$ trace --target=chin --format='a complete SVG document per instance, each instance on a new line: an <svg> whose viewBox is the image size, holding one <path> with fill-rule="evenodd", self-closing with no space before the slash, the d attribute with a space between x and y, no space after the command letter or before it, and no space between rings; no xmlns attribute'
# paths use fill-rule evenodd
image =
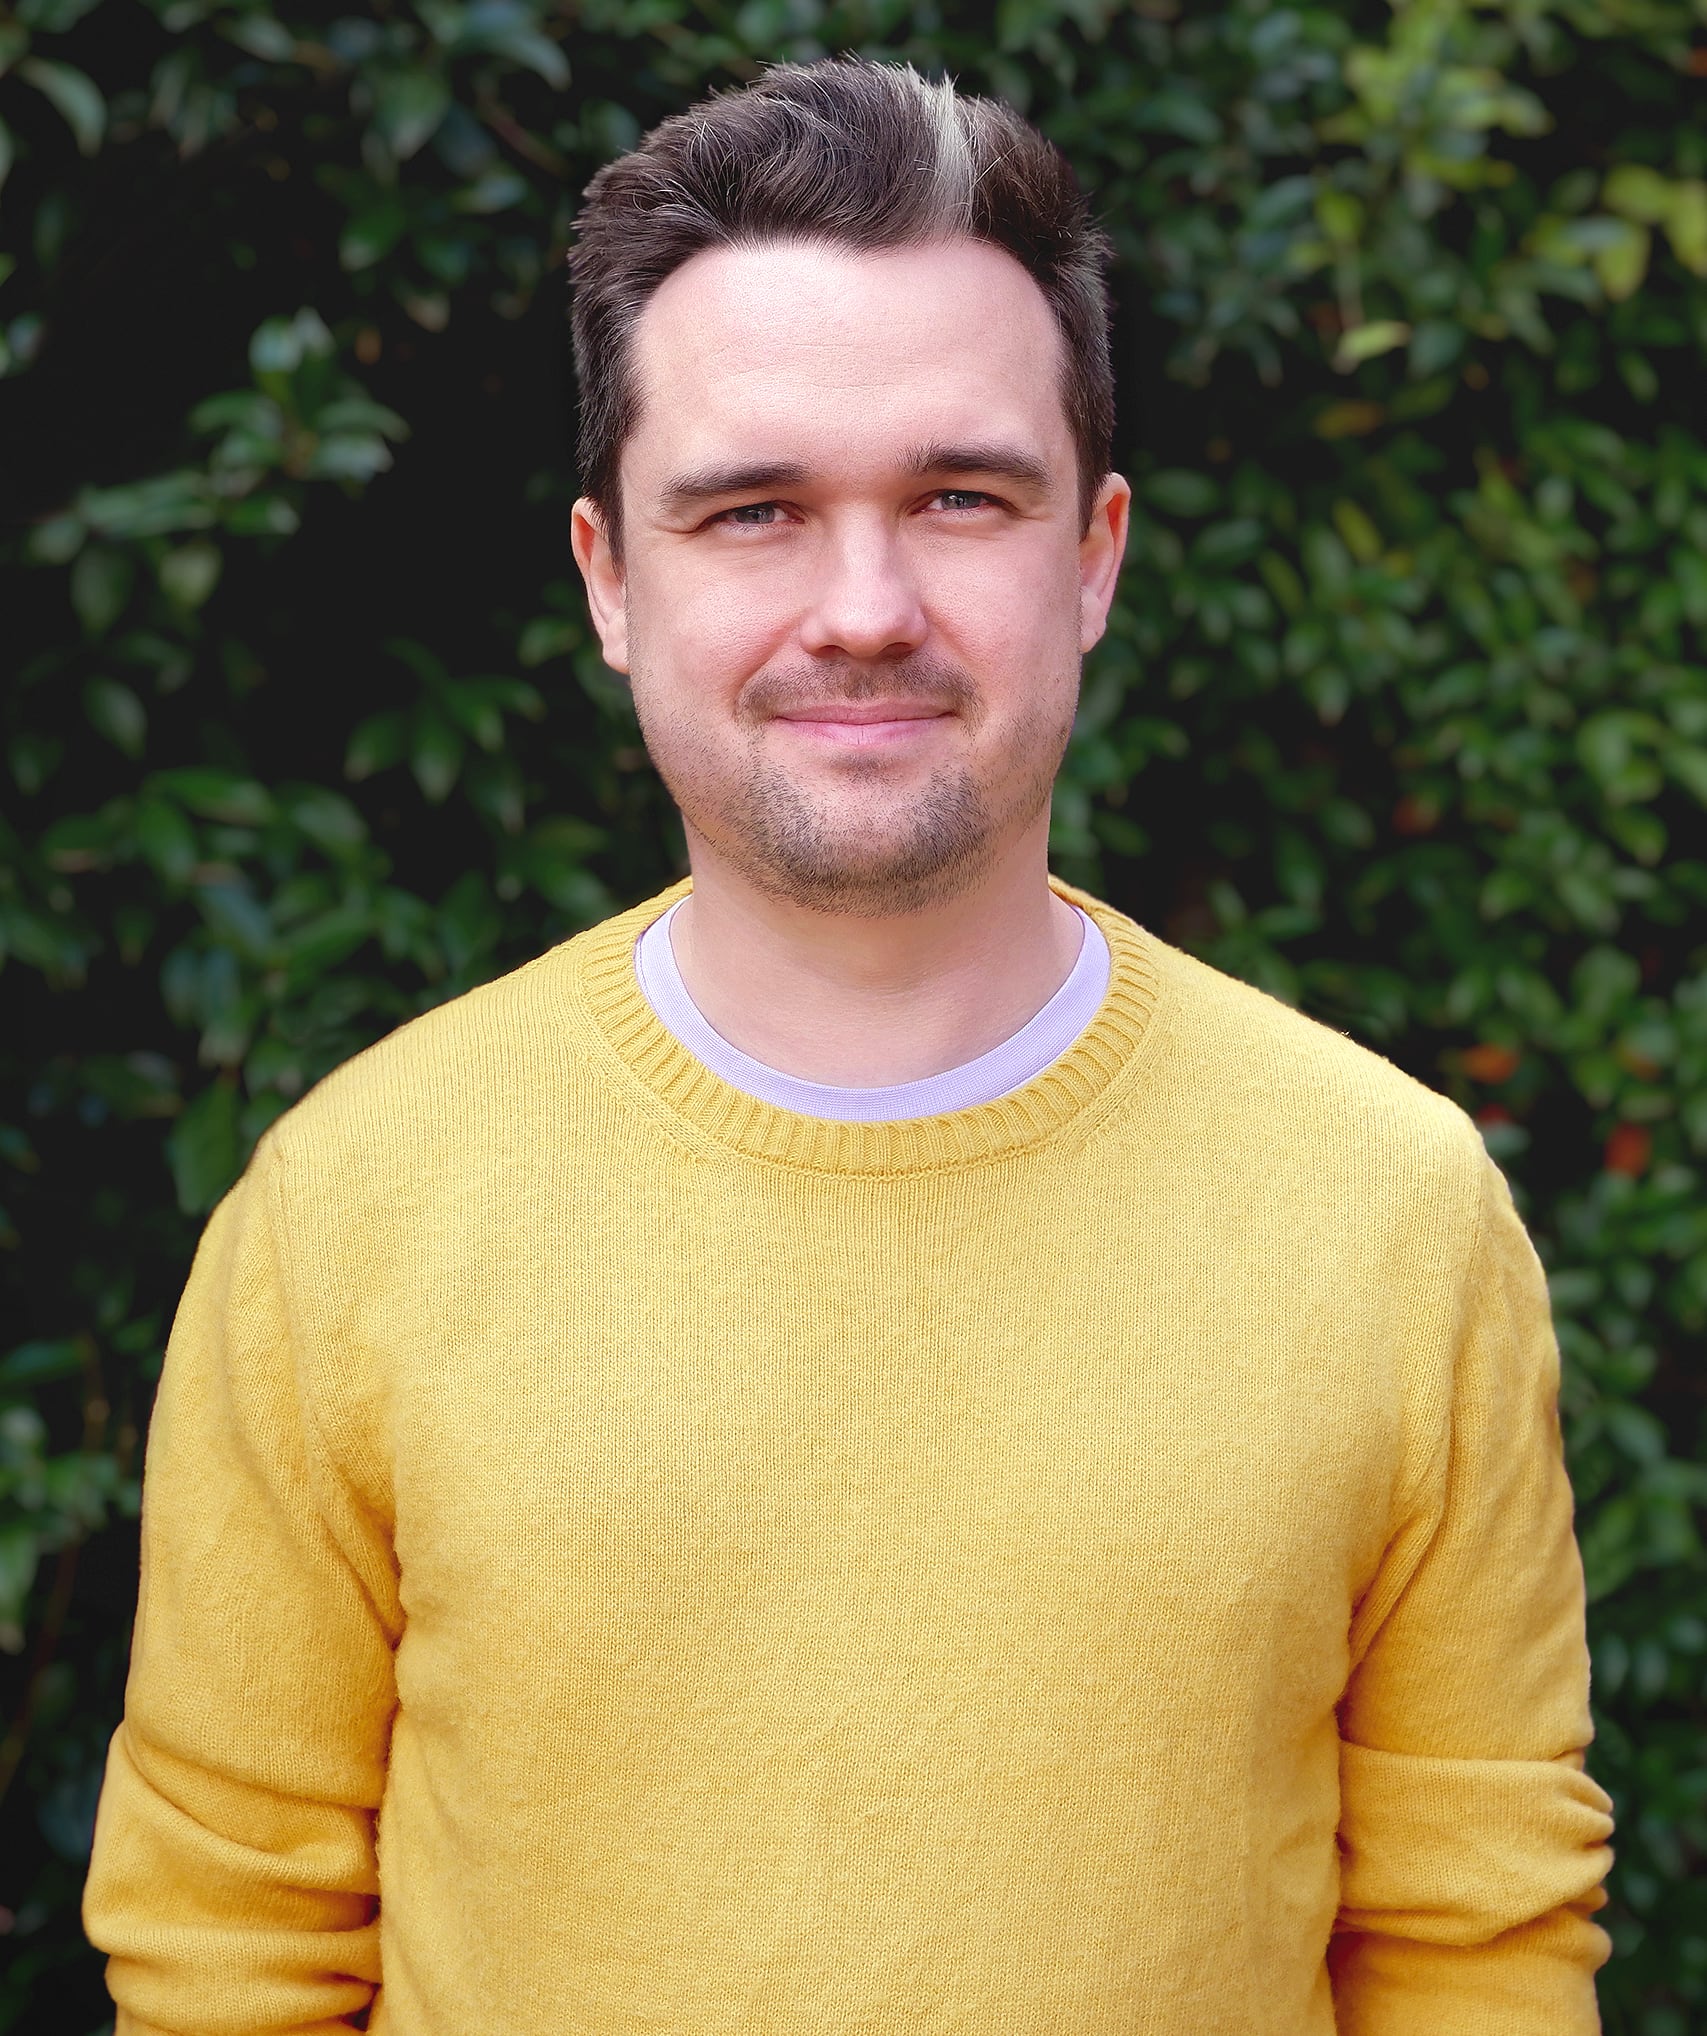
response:
<svg viewBox="0 0 1707 2036"><path fill-rule="evenodd" d="M887 873L866 869L832 873L818 870L809 874L771 868L747 872L755 887L782 901L829 916L881 919L902 917L941 907L971 889L977 877L969 870Z"/></svg>
<svg viewBox="0 0 1707 2036"><path fill-rule="evenodd" d="M868 828L838 840L829 828L803 833L780 831L741 843L736 858L751 882L771 894L819 911L861 917L900 916L945 903L972 887L989 868L994 847L989 830L966 814L960 826L946 830L905 827L876 840Z"/></svg>

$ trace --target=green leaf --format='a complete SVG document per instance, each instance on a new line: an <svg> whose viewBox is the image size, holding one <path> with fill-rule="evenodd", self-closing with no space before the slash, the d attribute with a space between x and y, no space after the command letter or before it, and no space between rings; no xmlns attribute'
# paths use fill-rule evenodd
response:
<svg viewBox="0 0 1707 2036"><path fill-rule="evenodd" d="M391 637L386 640L385 650L407 666L424 687L432 688L447 682L449 674L441 658L425 645L413 639L404 637Z"/></svg>
<svg viewBox="0 0 1707 2036"><path fill-rule="evenodd" d="M146 796L139 801L135 823L135 833L138 845L151 866L167 883L178 884L187 880L199 859L195 831L176 805L163 798Z"/></svg>
<svg viewBox="0 0 1707 2036"><path fill-rule="evenodd" d="M434 280L455 289L467 281L476 253L474 238L465 230L449 232L417 231L413 240L413 249L420 262Z"/></svg>
<svg viewBox="0 0 1707 2036"><path fill-rule="evenodd" d="M274 316L263 322L252 337L249 349L250 364L257 373L288 374L298 366L302 357L302 343L294 320Z"/></svg>
<svg viewBox="0 0 1707 2036"><path fill-rule="evenodd" d="M0 1650L10 1653L21 1652L23 1645L22 1621L45 1543L33 1521L0 1524ZM19 1408L0 1418L0 1435L10 1441L4 1430L13 1423L13 1416L34 1412Z"/></svg>
<svg viewBox="0 0 1707 2036"><path fill-rule="evenodd" d="M1594 268L1606 295L1616 303L1634 294L1646 275L1651 246L1651 234L1646 227L1620 223L1615 233L1608 236L1592 257Z"/></svg>
<svg viewBox="0 0 1707 2036"><path fill-rule="evenodd" d="M1681 785L1703 806L1707 806L1707 748L1693 745L1677 744L1662 746L1662 757L1666 766Z"/></svg>
<svg viewBox="0 0 1707 2036"><path fill-rule="evenodd" d="M411 753L411 767L423 794L430 803L442 803L454 785L460 770L465 749L463 737L442 717L430 709L418 715Z"/></svg>
<svg viewBox="0 0 1707 2036"><path fill-rule="evenodd" d="M1632 957L1614 948L1598 946L1589 950L1572 972L1570 983L1571 997L1578 1014L1599 1026L1609 1025L1623 1004L1635 994L1640 984L1640 968Z"/></svg>
<svg viewBox="0 0 1707 2036"><path fill-rule="evenodd" d="M1175 135L1205 148L1219 141L1222 131L1221 117L1201 90L1169 87L1140 102L1130 116L1136 129Z"/></svg>
<svg viewBox="0 0 1707 2036"><path fill-rule="evenodd" d="M200 817L233 825L254 827L265 825L274 817L275 808L271 796L261 784L237 773L210 767L185 767L162 772L154 781L164 793Z"/></svg>
<svg viewBox="0 0 1707 2036"><path fill-rule="evenodd" d="M337 433L321 439L309 463L308 472L311 478L353 480L363 484L393 466L393 455L383 439L373 434Z"/></svg>
<svg viewBox="0 0 1707 2036"><path fill-rule="evenodd" d="M428 28L434 40L447 47L456 45L466 31L470 9L456 0L417 0L415 11Z"/></svg>
<svg viewBox="0 0 1707 2036"><path fill-rule="evenodd" d="M98 5L101 0L19 0L17 19L27 27L53 34L65 34Z"/></svg>
<svg viewBox="0 0 1707 2036"><path fill-rule="evenodd" d="M401 162L413 157L438 129L451 103L450 87L440 73L416 68L384 74L377 83L375 94L375 120L393 155ZM347 268L361 265L346 261Z"/></svg>
<svg viewBox="0 0 1707 2036"><path fill-rule="evenodd" d="M79 1373L84 1367L86 1346L77 1338L30 1341L14 1348L0 1362L0 1386L32 1386Z"/></svg>
<svg viewBox="0 0 1707 2036"><path fill-rule="evenodd" d="M1614 1401L1606 1409L1607 1428L1625 1453L1639 1463L1654 1464L1664 1460L1666 1453L1666 1432L1662 1423L1648 1410L1627 1402Z"/></svg>
<svg viewBox="0 0 1707 2036"><path fill-rule="evenodd" d="M281 951L288 959L292 980L306 986L321 979L365 944L375 931L366 912L348 908L324 914L295 926L280 944Z"/></svg>
<svg viewBox="0 0 1707 2036"><path fill-rule="evenodd" d="M1429 319L1417 324L1411 339L1408 365L1412 373L1421 378L1426 378L1455 363L1464 351L1467 335L1463 327L1449 319Z"/></svg>
<svg viewBox="0 0 1707 2036"><path fill-rule="evenodd" d="M204 883L197 891L197 902L207 923L217 936L223 948L256 959L266 958L273 942L274 930L270 915L242 883Z"/></svg>
<svg viewBox="0 0 1707 2036"><path fill-rule="evenodd" d="M1258 568L1270 592L1284 613L1289 616L1296 616L1305 605L1306 597L1303 585L1293 564L1278 552L1269 550L1258 559Z"/></svg>
<svg viewBox="0 0 1707 2036"><path fill-rule="evenodd" d="M1166 514L1184 518L1195 518L1208 515L1219 502L1219 491L1212 480L1201 474L1181 469L1159 470L1146 477L1140 486L1143 497Z"/></svg>
<svg viewBox="0 0 1707 2036"><path fill-rule="evenodd" d="M568 59L560 47L533 30L517 29L468 39L533 72L558 91L566 90L572 78Z"/></svg>
<svg viewBox="0 0 1707 2036"><path fill-rule="evenodd" d="M483 749L491 753L502 748L504 733L503 716L487 690L478 682L448 682L442 689L440 697L457 725Z"/></svg>
<svg viewBox="0 0 1707 2036"><path fill-rule="evenodd" d="M3 189L15 161L15 145L10 129L4 121L0 119L0 191Z"/></svg>
<svg viewBox="0 0 1707 2036"><path fill-rule="evenodd" d="M256 438L278 440L283 434L284 416L276 402L252 388L224 392L203 400L191 411L189 421L192 430L201 434L237 427Z"/></svg>
<svg viewBox="0 0 1707 2036"><path fill-rule="evenodd" d="M72 512L64 512L37 526L30 536L28 548L30 558L44 563L63 564L74 557L86 539L87 527L81 516Z"/></svg>
<svg viewBox="0 0 1707 2036"><path fill-rule="evenodd" d="M1336 528L1354 557L1362 565L1372 564L1381 557L1384 547L1380 533L1365 511L1353 501L1342 498L1334 503L1332 513Z"/></svg>
<svg viewBox="0 0 1707 2036"><path fill-rule="evenodd" d="M36 86L68 123L80 152L90 157L99 151L106 125L106 103L99 89L85 73L63 62L31 56L20 61L17 74Z"/></svg>
<svg viewBox="0 0 1707 2036"><path fill-rule="evenodd" d="M569 618L553 616L542 616L531 619L523 628L518 643L517 657L523 666L529 668L570 652L582 642L585 633L579 623Z"/></svg>
<svg viewBox="0 0 1707 2036"><path fill-rule="evenodd" d="M305 306L292 317L273 317L264 321L251 338L249 353L250 364L257 374L291 374L307 359L329 356L335 349L333 337L316 311Z"/></svg>
<svg viewBox="0 0 1707 2036"><path fill-rule="evenodd" d="M346 431L371 431L400 441L409 437L409 428L405 420L394 411L364 396L335 398L316 412L313 420L316 429L323 432Z"/></svg>
<svg viewBox="0 0 1707 2036"><path fill-rule="evenodd" d="M1315 417L1313 428L1317 435L1328 440L1367 435L1378 429L1389 415L1383 405L1362 399L1354 399L1327 405Z"/></svg>
<svg viewBox="0 0 1707 2036"><path fill-rule="evenodd" d="M1362 233L1365 214L1361 202L1349 193L1331 186L1325 186L1317 193L1315 207L1317 220L1330 241L1346 246L1355 245Z"/></svg>
<svg viewBox="0 0 1707 2036"><path fill-rule="evenodd" d="M369 718L359 725L350 738L344 764L345 775L353 781L359 781L397 763L402 758L405 735L404 717L398 712L391 711Z"/></svg>
<svg viewBox="0 0 1707 2036"><path fill-rule="evenodd" d="M124 611L134 579L134 564L130 555L116 546L98 544L86 547L76 558L69 581L73 607L87 635L101 637Z"/></svg>
<svg viewBox="0 0 1707 2036"><path fill-rule="evenodd" d="M237 1177L242 1165L238 1118L238 1101L235 1085L222 1079L202 1091L176 1121L167 1139L167 1150L180 1209L191 1216L208 1213Z"/></svg>
<svg viewBox="0 0 1707 2036"><path fill-rule="evenodd" d="M529 187L525 179L512 170L504 167L497 167L486 171L473 183L458 193L452 202L458 212L476 215L488 215L511 208L525 200Z"/></svg>
<svg viewBox="0 0 1707 2036"><path fill-rule="evenodd" d="M26 732L14 737L8 745L7 759L15 781L26 796L32 796L45 785L63 759L65 745L57 738Z"/></svg>
<svg viewBox="0 0 1707 2036"><path fill-rule="evenodd" d="M152 537L207 527L218 519L205 475L195 470L183 470L113 487L83 490L76 505L87 525L105 535L127 538Z"/></svg>
<svg viewBox="0 0 1707 2036"><path fill-rule="evenodd" d="M252 497L240 503L227 514L226 523L228 530L239 536L289 536L300 527L300 518L294 506L281 494L267 493Z"/></svg>
<svg viewBox="0 0 1707 2036"><path fill-rule="evenodd" d="M1588 770L1604 785L1613 782L1626 770L1638 746L1647 736L1659 733L1642 718L1621 709L1595 714L1584 722L1577 735L1577 751Z"/></svg>
<svg viewBox="0 0 1707 2036"><path fill-rule="evenodd" d="M1412 329L1408 323L1395 320L1370 321L1343 333L1336 348L1335 365L1345 370L1404 345L1410 340Z"/></svg>
<svg viewBox="0 0 1707 2036"><path fill-rule="evenodd" d="M106 867L113 859L115 815L110 809L99 814L73 813L54 821L40 841L40 852L49 867L66 873Z"/></svg>
<svg viewBox="0 0 1707 2036"><path fill-rule="evenodd" d="M400 200L387 195L351 220L340 237L339 261L346 271L355 272L371 267L391 252L401 238L407 224L407 215Z"/></svg>
<svg viewBox="0 0 1707 2036"><path fill-rule="evenodd" d="M89 680L84 689L84 709L90 725L128 757L135 758L142 754L146 738L147 716L141 702L130 688L110 678L99 677Z"/></svg>
<svg viewBox="0 0 1707 2036"><path fill-rule="evenodd" d="M1672 205L1664 221L1667 235L1677 259L1693 274L1699 277L1707 276L1707 184L1699 180L1691 180L1673 186Z"/></svg>
<svg viewBox="0 0 1707 2036"><path fill-rule="evenodd" d="M1662 224L1671 213L1674 186L1656 171L1640 164L1624 163L1614 168L1607 177L1603 188L1602 201L1608 209L1626 219L1650 226Z"/></svg>
<svg viewBox="0 0 1707 2036"><path fill-rule="evenodd" d="M281 802L290 820L307 837L329 853L341 855L359 847L366 840L367 830L360 814L350 801L330 789L318 786L307 786L293 792Z"/></svg>
<svg viewBox="0 0 1707 2036"><path fill-rule="evenodd" d="M203 539L176 547L163 555L156 568L161 590L180 608L192 611L202 606L210 596L221 574L223 558L217 546Z"/></svg>
<svg viewBox="0 0 1707 2036"><path fill-rule="evenodd" d="M269 13L250 11L231 16L220 23L220 32L238 47L265 62L280 64L290 62L297 56L297 40L285 24Z"/></svg>

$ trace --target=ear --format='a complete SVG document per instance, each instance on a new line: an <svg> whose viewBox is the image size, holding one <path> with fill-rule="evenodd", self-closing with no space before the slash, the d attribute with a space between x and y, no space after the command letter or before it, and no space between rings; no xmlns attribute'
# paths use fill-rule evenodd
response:
<svg viewBox="0 0 1707 2036"><path fill-rule="evenodd" d="M599 637L605 662L618 673L628 674L628 635L624 572L610 549L603 514L594 502L583 496L573 505L571 539L573 553L585 583L592 622Z"/></svg>
<svg viewBox="0 0 1707 2036"><path fill-rule="evenodd" d="M1117 472L1106 475L1098 492L1087 530L1079 546L1081 629L1081 652L1088 652L1103 636L1126 544L1131 494L1129 484Z"/></svg>

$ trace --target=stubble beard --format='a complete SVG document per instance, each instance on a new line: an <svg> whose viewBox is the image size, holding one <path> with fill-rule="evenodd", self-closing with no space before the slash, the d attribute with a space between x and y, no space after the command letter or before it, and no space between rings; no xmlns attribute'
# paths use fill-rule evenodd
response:
<svg viewBox="0 0 1707 2036"><path fill-rule="evenodd" d="M975 885L996 849L1045 811L1072 725L1042 703L1016 727L984 781L969 762L938 767L912 792L883 791L895 768L886 757L853 753L836 760L837 775L860 788L859 810L850 814L815 796L813 786L764 753L764 725L784 708L829 700L910 699L948 708L975 734L986 716L976 689L962 672L933 660L910 658L883 666L762 673L743 690L736 717L747 738L745 759L735 770L712 745L648 710L644 683L634 689L644 740L657 770L687 821L754 887L769 895L822 913L866 917L900 916L949 901Z"/></svg>

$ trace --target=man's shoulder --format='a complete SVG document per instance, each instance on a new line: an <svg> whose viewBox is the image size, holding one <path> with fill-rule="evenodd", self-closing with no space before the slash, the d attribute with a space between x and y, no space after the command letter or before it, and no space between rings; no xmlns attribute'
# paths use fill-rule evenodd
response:
<svg viewBox="0 0 1707 2036"><path fill-rule="evenodd" d="M1156 1018L1162 1030L1163 1084L1185 1115L1275 1155L1359 1177L1386 1171L1475 1199L1487 1158L1480 1134L1464 1110L1372 1048L1271 994L1147 933L1140 934L1157 982Z"/></svg>
<svg viewBox="0 0 1707 2036"><path fill-rule="evenodd" d="M274 1125L269 1139L292 1167L403 1162L456 1148L467 1136L507 1122L517 1129L597 1078L598 1038L582 997L581 976L586 953L595 945L606 950L630 922L635 936L658 906L650 900L600 922L486 983L460 993L409 1020L326 1075Z"/></svg>

